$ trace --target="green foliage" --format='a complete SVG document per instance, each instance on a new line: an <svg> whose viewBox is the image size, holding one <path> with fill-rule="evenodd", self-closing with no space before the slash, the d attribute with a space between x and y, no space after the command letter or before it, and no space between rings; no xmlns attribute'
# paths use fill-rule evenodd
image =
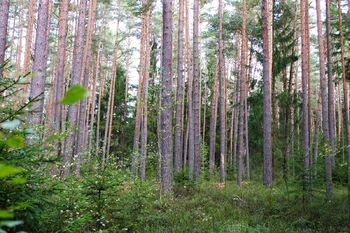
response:
<svg viewBox="0 0 350 233"><path fill-rule="evenodd" d="M90 95L89 91L85 88L79 85L74 85L66 92L62 100L62 104L67 105L71 105L78 102L83 99L89 96Z"/></svg>

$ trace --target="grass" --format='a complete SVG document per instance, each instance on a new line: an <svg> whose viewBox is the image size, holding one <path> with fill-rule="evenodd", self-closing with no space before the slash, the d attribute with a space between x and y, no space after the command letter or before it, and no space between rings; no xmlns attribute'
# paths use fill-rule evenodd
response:
<svg viewBox="0 0 350 233"><path fill-rule="evenodd" d="M257 182L245 183L242 190L232 181L227 182L224 188L213 182L207 181L196 186L192 192L185 192L185 195L178 194L176 198L172 200L167 200L168 207L158 216L161 216L159 224L150 224L145 227L144 232L261 232L347 232L346 191L345 187L336 187L333 200L325 200L323 192L313 192L308 199L303 204L302 197L296 194L295 190L287 194L284 189L277 187L271 189L267 189Z"/></svg>
<svg viewBox="0 0 350 233"><path fill-rule="evenodd" d="M175 177L174 193L173 197L159 197L159 186L153 178L144 182L133 178L123 169L109 169L106 173L97 175L91 172L80 178L72 178L62 181L58 181L57 190L48 199L50 204L42 206L32 222L25 221L27 232L54 232L67 233L92 232L109 233L122 232L173 233L229 233L264 233L319 232L332 233L349 232L347 209L347 190L345 186L335 184L333 197L328 200L321 186L315 186L312 191L303 197L300 184L296 181L290 180L287 193L285 183L277 179L272 189L265 188L258 179L243 184L243 189L239 188L233 180L229 180L223 185L216 182L203 179L197 183L189 182L185 176Z"/></svg>

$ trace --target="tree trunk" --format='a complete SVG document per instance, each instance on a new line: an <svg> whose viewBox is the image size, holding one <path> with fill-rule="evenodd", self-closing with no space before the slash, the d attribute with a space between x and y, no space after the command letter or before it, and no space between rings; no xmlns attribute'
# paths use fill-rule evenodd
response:
<svg viewBox="0 0 350 233"><path fill-rule="evenodd" d="M3 66L5 59L6 42L7 32L8 22L9 14L9 10L10 4L9 0L2 0L0 3L0 78L2 78L3 72L2 66Z"/></svg>
<svg viewBox="0 0 350 233"><path fill-rule="evenodd" d="M162 67L161 94L160 116L161 136L161 194L169 194L172 192L173 166L173 155L172 151L173 147L172 130L172 0L163 0L163 19L162 32L163 36L162 51Z"/></svg>
<svg viewBox="0 0 350 233"><path fill-rule="evenodd" d="M84 49L82 61L82 66L80 76L80 80L83 87L88 88L90 77L91 67L90 62L91 64L92 53L91 49L92 45L92 37L94 28L94 24L95 20L97 0L93 0L89 2L90 4L88 7L89 11L87 31L86 39ZM78 117L77 119L78 123L78 133L76 133L77 141L77 162L76 175L80 177L80 166L82 158L82 154L86 148L86 141L85 139L87 135L86 121L87 117L87 99L83 99L80 103Z"/></svg>
<svg viewBox="0 0 350 233"><path fill-rule="evenodd" d="M187 97L188 105L188 157L188 166L189 178L192 180L194 176L194 123L193 100L193 73L191 60L190 56L191 56L190 44L189 17L189 2L190 1L186 0L186 39L185 37L186 43L186 59L188 83Z"/></svg>
<svg viewBox="0 0 350 233"><path fill-rule="evenodd" d="M246 91L247 91L246 84L247 86L246 79L247 74L246 69L246 46L247 42L246 33L246 2L247 1L243 0L242 7L242 30L241 53L241 58L240 65L241 69L240 76L240 90L239 125L239 137L238 142L239 140L238 151L238 167L237 182L241 189L242 188L243 172L243 166L244 146L245 142L244 141L245 117L245 113Z"/></svg>
<svg viewBox="0 0 350 233"><path fill-rule="evenodd" d="M145 181L146 173L146 169L147 147L148 124L148 88L149 78L150 56L151 56L150 37L151 33L150 28L150 20L151 10L150 10L145 13L146 28L145 26L145 56L143 76L143 91L142 95L143 103L143 116L141 128L141 158L140 169L141 179Z"/></svg>
<svg viewBox="0 0 350 233"><path fill-rule="evenodd" d="M324 46L323 39L322 25L321 10L320 0L316 0L317 25L317 31L318 43L319 55L320 73L320 87L321 91L322 111L322 126L323 136L322 141L327 145L329 141L329 125L328 116L329 118L328 111L328 96L327 92L326 71L325 66L326 62ZM326 160L328 160L327 157Z"/></svg>
<svg viewBox="0 0 350 233"><path fill-rule="evenodd" d="M179 10L178 33L178 56L177 61L178 59L177 70L177 87L176 98L175 127L175 157L174 155L175 160L174 165L175 171L181 170L182 166L182 153L183 149L182 146L182 142L183 138L182 137L183 133L182 129L183 99L183 74L184 70L183 57L183 35L184 13L184 0L179 0Z"/></svg>
<svg viewBox="0 0 350 233"><path fill-rule="evenodd" d="M334 156L335 150L335 118L334 95L334 89L333 66L333 54L331 33L330 4L330 0L326 0L326 27L327 49L327 56L328 60L327 64L328 68L328 110L329 134L329 138L331 145L331 155L326 155L326 191L328 196L332 195L333 190L332 175L332 156Z"/></svg>
<svg viewBox="0 0 350 233"><path fill-rule="evenodd" d="M16 63L15 78L18 78L19 74L20 76L21 66L22 46L23 32L24 24L25 6L25 1L23 0L21 0L21 7L22 5L20 20L19 24L20 24L19 40L16 53ZM1 61L0 63L1 65ZM1 74L1 70L0 72Z"/></svg>
<svg viewBox="0 0 350 233"><path fill-rule="evenodd" d="M346 143L348 174L348 207L349 219L350 217L350 147L349 149L350 143L350 125L349 104L348 81L346 77L346 70L344 57L345 53L344 48L344 42L343 23L341 6L341 2L342 1L338 0L338 11L340 34L341 57L342 74L343 88L345 115L345 119L344 121L345 125L346 139ZM348 12L350 16L350 1L348 1Z"/></svg>
<svg viewBox="0 0 350 233"><path fill-rule="evenodd" d="M114 51L112 69L112 75L111 84L109 92L109 102L106 121L105 126L105 132L103 150L103 161L104 161L108 160L109 156L110 144L112 128L113 118L114 107L116 82L117 74L118 57L119 41L118 43L119 37L119 19L117 22L116 34Z"/></svg>
<svg viewBox="0 0 350 233"><path fill-rule="evenodd" d="M99 157L100 149L100 129L101 111L101 103L104 92L104 89L106 77L103 77L102 83L100 87L98 100L97 115L96 132L96 142L95 155L97 159Z"/></svg>
<svg viewBox="0 0 350 233"><path fill-rule="evenodd" d="M218 48L218 68L219 88L220 110L220 182L224 183L226 173L225 169L226 147L226 117L225 86L224 58L223 49L224 45L223 38L222 19L223 21L223 0L219 0L219 10L218 8L219 19L218 43L219 50Z"/></svg>
<svg viewBox="0 0 350 233"><path fill-rule="evenodd" d="M236 66L236 73L237 73L235 89L235 93L234 97L235 99L234 104L235 102L234 111L234 123L233 142L233 161L232 163L235 168L237 161L238 133L238 126L239 112L240 88L240 79L239 75L240 71L240 63L239 65L241 55L240 50L239 40L236 41L236 46L238 50Z"/></svg>
<svg viewBox="0 0 350 233"><path fill-rule="evenodd" d="M83 48L84 50L84 39L86 20L86 12L87 0L81 0L79 6L79 13L74 43L72 65L71 86L79 84L82 70L82 62L84 53ZM69 176L70 164L73 156L77 150L77 145L78 143L76 139L76 133L78 125L77 124L79 105L79 103L68 106L68 119L70 126L71 131L72 131L66 140L65 150L63 161L64 159L64 167L65 169L64 174Z"/></svg>
<svg viewBox="0 0 350 233"><path fill-rule="evenodd" d="M337 139L339 143L342 141L342 131L343 121L342 108L341 99L342 97L341 84L339 80L337 83L336 89L337 91L337 109L338 119L337 124L338 122L337 133Z"/></svg>
<svg viewBox="0 0 350 233"><path fill-rule="evenodd" d="M39 3L38 14L38 18L36 34L34 59L33 68L33 75L31 83L30 98L32 99L36 98L37 100L32 104L28 118L31 125L36 126L43 123L44 98L45 86L46 72L48 56L47 50L48 36L47 32L49 20L49 0L41 0Z"/></svg>
<svg viewBox="0 0 350 233"><path fill-rule="evenodd" d="M86 122L89 123L89 127L88 128L90 133L89 137L88 150L89 155L88 157L89 161L91 159L92 145L92 141L94 129L95 116L96 100L96 92L98 79L100 76L100 51L101 43L100 43L98 48L97 55L95 62L94 70L92 78L93 78L92 88L92 92L91 105L89 109L91 108L91 113L90 122Z"/></svg>
<svg viewBox="0 0 350 233"><path fill-rule="evenodd" d="M219 59L217 56L216 65L216 72L213 90L212 100L211 109L211 113L210 132L210 136L209 157L209 171L211 176L215 175L214 174L215 166L215 157L216 139L217 119L217 109L218 101L219 83L218 85L219 79Z"/></svg>
<svg viewBox="0 0 350 233"><path fill-rule="evenodd" d="M317 104L317 114L315 126L315 130L314 145L314 159L316 165L316 163L318 158L318 154L319 136L319 130L321 127L322 122L321 120L322 110L321 106L322 107L321 93L320 93Z"/></svg>
<svg viewBox="0 0 350 233"><path fill-rule="evenodd" d="M30 62L32 54L32 43L35 15L36 4L36 0L29 0L28 17L28 22L26 36L25 48L24 63L24 75L26 75L30 70ZM23 95L23 101L27 100L28 86L26 85L24 86Z"/></svg>
<svg viewBox="0 0 350 233"><path fill-rule="evenodd" d="M264 157L263 170L263 181L264 185L268 187L272 187L272 148L271 125L271 117L272 112L271 105L271 91L272 69L272 51L273 36L272 22L273 24L272 17L273 6L271 0L263 0L262 9L263 35L263 76L264 88L263 123L263 153Z"/></svg>
<svg viewBox="0 0 350 233"><path fill-rule="evenodd" d="M247 180L250 181L250 162L249 145L248 122L249 117L248 114L248 100L247 102L248 96L247 98L248 93L247 92L249 91L246 91L245 95L245 127L245 147L246 153L245 151L246 157L246 172Z"/></svg>
<svg viewBox="0 0 350 233"><path fill-rule="evenodd" d="M193 117L194 139L194 176L195 180L199 180L200 170L200 116L199 101L200 95L199 90L200 92L199 73L199 16L199 0L194 0L193 5Z"/></svg>
<svg viewBox="0 0 350 233"><path fill-rule="evenodd" d="M306 8L308 7L307 0L301 0L301 32L301 48L302 70L302 127L302 138L304 157L304 181L303 188L304 190L308 187L309 181L309 140L310 139L309 134L309 99L308 95L309 95L308 91L309 67L308 57L309 53L308 51L309 49L307 39L308 41L307 34L307 26L308 28L306 17Z"/></svg>
<svg viewBox="0 0 350 233"><path fill-rule="evenodd" d="M140 160L139 159L140 155L139 154L139 149L140 133L142 121L142 101L141 99L143 91L144 77L145 55L146 49L145 45L146 43L146 39L145 41L146 35L146 23L145 16L143 13L142 18L141 38L140 53L140 62L139 81L137 97L135 123L134 137L133 150L132 158L131 171L134 176L138 175L139 169Z"/></svg>
<svg viewBox="0 0 350 233"><path fill-rule="evenodd" d="M203 144L205 142L206 128L206 123L207 107L207 82L208 81L204 80L204 86L203 90L204 88L203 105L203 118L202 135L202 140Z"/></svg>
<svg viewBox="0 0 350 233"><path fill-rule="evenodd" d="M62 100L64 93L64 79L66 51L67 39L68 23L69 0L60 1L59 10L59 25L58 34L57 55L55 67L55 96L54 105L53 122L55 129L55 134L60 134L63 130L64 121L63 114L63 107L60 101ZM57 150L59 156L61 152L61 147L62 145L60 140Z"/></svg>

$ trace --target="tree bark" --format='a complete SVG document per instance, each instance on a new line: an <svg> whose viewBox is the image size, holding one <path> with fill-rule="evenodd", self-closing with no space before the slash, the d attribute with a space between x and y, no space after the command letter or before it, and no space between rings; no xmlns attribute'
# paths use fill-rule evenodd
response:
<svg viewBox="0 0 350 233"><path fill-rule="evenodd" d="M176 98L175 127L175 157L174 155L175 160L174 165L175 171L180 171L182 167L182 153L183 149L182 146L182 142L183 138L182 137L183 133L182 129L183 99L183 74L184 70L183 57L183 35L184 13L184 0L179 0L179 9L178 32L178 53L177 62L178 60L177 69L177 87Z"/></svg>
<svg viewBox="0 0 350 233"><path fill-rule="evenodd" d="M330 0L326 0L326 30L327 46L327 50L328 82L328 111L329 133L329 137L331 149L331 155L326 155L326 191L328 196L332 195L333 190L332 175L332 157L335 152L335 118L334 95L334 88L333 65L333 54L331 33L330 4Z"/></svg>
<svg viewBox="0 0 350 233"><path fill-rule="evenodd" d="M24 24L25 6L25 1L23 0L21 0L21 7L22 5L20 20L19 24L20 24L19 40L16 53L16 64L15 77L16 79L19 75L21 71L21 64L22 48L23 32ZM1 61L0 63L1 65ZM1 74L1 70L0 72Z"/></svg>
<svg viewBox="0 0 350 233"><path fill-rule="evenodd" d="M44 95L45 89L46 70L47 68L48 52L47 50L48 36L47 32L49 20L49 0L40 0L39 2L37 27L36 34L34 59L33 68L33 75L31 83L30 99L39 98L38 100L32 104L28 118L31 126L37 126L43 123Z"/></svg>
<svg viewBox="0 0 350 233"><path fill-rule="evenodd" d="M10 4L9 0L2 0L0 3L0 78L2 78L3 74L3 67L5 59L6 42L7 34L8 22L9 14L9 10Z"/></svg>
<svg viewBox="0 0 350 233"><path fill-rule="evenodd" d="M309 57L308 58L309 53L309 49L307 41L308 40L307 35L307 26L308 28L306 17L306 8L308 7L307 0L301 0L300 6L301 14L301 48L302 70L302 127L302 138L304 158L304 185L303 183L304 191L308 187L309 181L309 168L310 170L309 162L310 164L309 157L309 126L310 128L309 121L309 95L308 91L309 67L308 63Z"/></svg>
<svg viewBox="0 0 350 233"><path fill-rule="evenodd" d="M215 175L214 174L215 166L215 157L216 139L217 119L218 100L219 86L218 81L219 83L219 58L217 55L216 66L216 73L214 83L212 100L211 109L210 133L209 157L209 171L211 176Z"/></svg>
<svg viewBox="0 0 350 233"><path fill-rule="evenodd" d="M101 86L100 87L98 100L97 115L96 132L96 142L95 155L97 159L99 157L100 149L100 129L101 111L101 103L104 92L104 89L106 77L103 77Z"/></svg>
<svg viewBox="0 0 350 233"><path fill-rule="evenodd" d="M145 15L142 15L141 41L140 50L140 60L139 81L137 97L136 110L135 122L134 139L133 149L132 160L131 169L132 173L134 176L138 175L139 169L139 164L140 162L139 157L140 157L139 153L139 149L140 133L142 121L142 101L141 99L143 91L143 87L144 71L143 73L145 62L145 37L146 29L145 31L146 26Z"/></svg>
<svg viewBox="0 0 350 233"><path fill-rule="evenodd" d="M329 142L329 123L328 116L329 118L328 107L328 96L327 92L326 71L325 66L326 62L324 46L323 39L322 25L320 0L316 0L317 25L317 29L318 45L319 53L320 75L320 86L321 90L322 112L322 121L323 143L328 144ZM328 158L325 159L328 160Z"/></svg>
<svg viewBox="0 0 350 233"><path fill-rule="evenodd" d="M103 151L103 161L104 161L108 160L109 156L110 146L111 137L113 121L114 104L115 98L115 90L116 86L117 70L118 61L119 39L119 20L117 21L116 34L114 52L113 62L112 67L112 77L110 89L109 94L109 104L108 108L106 121Z"/></svg>
<svg viewBox="0 0 350 233"><path fill-rule="evenodd" d="M148 125L148 90L149 78L150 56L151 56L150 37L151 33L150 28L150 24L151 24L150 20L151 10L150 10L146 12L145 19L146 23L145 32L145 56L143 76L143 94L142 92L143 100L143 115L141 129L141 158L140 169L141 179L145 181L146 175L146 169L147 147Z"/></svg>
<svg viewBox="0 0 350 233"><path fill-rule="evenodd" d="M90 160L92 155L92 141L94 129L95 116L96 100L96 92L98 79L100 76L100 53L101 43L99 43L99 45L97 53L97 57L96 57L94 69L92 77L93 78L92 85L92 95L90 107L89 106L91 117L90 115L90 120L91 121L87 122L89 131L90 133L89 132L88 155L88 160Z"/></svg>
<svg viewBox="0 0 350 233"><path fill-rule="evenodd" d="M163 19L162 32L163 36L162 51L162 65L161 96L160 114L161 138L161 194L169 194L172 192L173 166L173 156L172 149L173 145L172 132L172 20L172 0L163 0Z"/></svg>
<svg viewBox="0 0 350 233"><path fill-rule="evenodd" d="M97 0L93 0L89 2L88 10L89 9L88 21L87 32L82 61L82 66L80 76L80 81L83 87L88 88L89 83L90 79L91 67L92 53L91 49L92 45L92 38L94 27L96 11ZM80 177L80 166L82 158L82 154L86 148L87 127L86 123L87 115L87 99L83 99L80 103L79 107L79 111L77 120L78 124L78 133L76 133L77 143L77 154L76 152L77 160L76 175Z"/></svg>
<svg viewBox="0 0 350 233"><path fill-rule="evenodd" d="M243 172L244 143L245 144L244 140L245 120L245 108L246 98L247 86L246 88L247 83L246 78L247 78L246 65L246 46L247 42L246 31L246 2L247 1L243 0L242 5L242 30L241 53L241 58L240 65L241 69L240 74L240 94L239 117L239 137L238 142L239 140L238 151L238 167L237 182L241 189L242 188Z"/></svg>
<svg viewBox="0 0 350 233"><path fill-rule="evenodd" d="M219 20L218 43L218 66L219 88L220 110L220 182L224 183L226 173L225 169L226 147L226 118L225 85L224 59L223 46L224 48L223 35L222 23L223 17L223 0L219 0L219 6L218 10Z"/></svg>
<svg viewBox="0 0 350 233"><path fill-rule="evenodd" d="M187 79L188 87L187 93L188 109L188 157L188 166L189 178L192 180L194 176L194 122L193 99L193 73L191 59L190 39L189 22L190 21L189 16L189 2L190 1L186 0L186 39L185 37L186 43L186 57L187 73L188 81Z"/></svg>
<svg viewBox="0 0 350 233"><path fill-rule="evenodd" d="M28 15L28 22L26 36L25 48L24 63L24 75L26 75L30 70L30 62L32 54L32 43L35 15L36 4L36 0L29 0ZM23 101L27 100L28 95L28 87L29 86L25 85L23 91Z"/></svg>
<svg viewBox="0 0 350 233"><path fill-rule="evenodd" d="M69 0L61 0L59 7L59 25L58 34L57 55L55 67L55 96L54 105L53 122L55 129L55 134L60 134L63 130L64 121L63 114L63 107L60 101L62 100L64 92L64 80L66 56L67 35L68 29L68 20L69 4ZM57 149L58 155L61 153L61 142L60 142Z"/></svg>
<svg viewBox="0 0 350 233"><path fill-rule="evenodd" d="M264 101L263 112L263 154L264 158L263 169L263 181L264 185L268 187L272 187L272 148L271 125L271 116L272 112L271 97L272 64L272 51L273 35L272 23L273 25L272 17L272 13L273 9L271 0L263 0L262 11L263 33L263 72L264 92L263 103Z"/></svg>
<svg viewBox="0 0 350 233"><path fill-rule="evenodd" d="M200 171L200 115L199 100L200 96L199 69L199 11L199 0L194 0L193 5L193 116L194 138L194 179L197 180L199 179Z"/></svg>
<svg viewBox="0 0 350 233"><path fill-rule="evenodd" d="M341 61L342 73L343 89L345 114L345 118L344 123L345 123L346 141L347 161L348 175L348 207L349 219L350 217L350 147L349 149L350 143L350 125L349 104L349 100L348 81L346 78L346 70L344 57L345 53L344 48L344 40L343 23L341 6L341 2L342 1L338 0L338 10L340 39L341 53ZM350 16L350 1L348 1L348 12Z"/></svg>
<svg viewBox="0 0 350 233"><path fill-rule="evenodd" d="M77 23L76 32L74 43L72 65L71 86L76 85L80 83L81 72L83 72L82 68L82 64L84 52L84 39L86 20L86 12L87 0L81 0L79 6L79 14ZM79 103L68 106L68 119L70 126L71 131L72 131L66 140L65 151L63 160L64 164L64 175L69 175L70 169L69 165L74 155L77 151L77 147L78 143L76 139L76 133L78 125L77 126L78 119Z"/></svg>

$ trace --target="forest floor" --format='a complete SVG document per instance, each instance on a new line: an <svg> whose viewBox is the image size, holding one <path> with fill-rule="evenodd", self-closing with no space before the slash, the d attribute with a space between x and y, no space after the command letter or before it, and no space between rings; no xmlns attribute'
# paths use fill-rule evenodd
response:
<svg viewBox="0 0 350 233"><path fill-rule="evenodd" d="M332 200L326 200L324 191L316 190L305 196L304 202L299 190L294 187L290 187L290 191L286 192L285 185L279 183L274 189L267 189L257 182L245 183L241 191L234 181L228 181L225 186L217 183L209 182L203 182L192 192L186 193L186 187L177 187L175 191L179 194L171 203L169 210L166 212L165 217L168 221L166 227L160 226L152 227L149 232L243 232L251 233L254 232L274 232L278 233L287 232L350 232L346 226L347 220L347 193L345 187L336 187Z"/></svg>
<svg viewBox="0 0 350 233"><path fill-rule="evenodd" d="M48 201L49 205L42 206L40 213L35 216L37 224L33 223L28 232L92 232L109 233L120 232L177 233L236 233L264 233L319 232L332 233L349 232L347 209L347 191L345 186L335 185L333 197L329 200L325 198L325 193L321 187L313 187L311 191L303 196L302 187L299 182L290 180L287 193L285 182L276 180L272 189L265 188L257 178L250 182L245 182L241 190L233 179L227 180L225 185L202 178L200 182L194 183L180 177L175 177L174 197L159 197L159 186L153 178L143 182L132 178L127 171L109 169L103 174L95 174L89 173L83 178L76 178L72 177L66 180L51 180L53 189Z"/></svg>

